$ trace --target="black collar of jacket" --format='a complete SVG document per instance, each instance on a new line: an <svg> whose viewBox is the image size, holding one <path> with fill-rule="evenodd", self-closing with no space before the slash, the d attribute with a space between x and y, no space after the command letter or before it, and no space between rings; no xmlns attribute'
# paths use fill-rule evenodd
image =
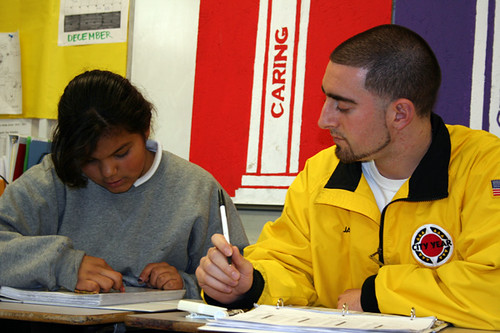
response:
<svg viewBox="0 0 500 333"><path fill-rule="evenodd" d="M448 168L450 159L451 149L450 135L442 119L437 114L431 113L432 139L431 145L409 180L409 192L407 200L412 201L436 200L448 197ZM342 189L354 192L358 186L362 173L361 162L345 164L340 161L324 188L333 189Z"/></svg>

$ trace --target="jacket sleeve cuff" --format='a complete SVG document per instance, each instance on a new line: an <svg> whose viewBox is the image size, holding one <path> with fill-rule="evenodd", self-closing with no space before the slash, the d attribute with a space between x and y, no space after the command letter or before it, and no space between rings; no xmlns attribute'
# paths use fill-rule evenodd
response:
<svg viewBox="0 0 500 333"><path fill-rule="evenodd" d="M264 288L265 282L262 275L259 271L254 269L253 274L253 282L251 287L241 298L234 302L229 304L224 304L217 301L212 298L205 293L204 293L203 297L206 303L213 305L224 307L231 309L244 309L244 310L253 308L255 303L257 302L261 295Z"/></svg>
<svg viewBox="0 0 500 333"><path fill-rule="evenodd" d="M375 281L376 275L372 275L365 280L362 287L361 292L361 306L364 312L380 313L376 296L375 287Z"/></svg>

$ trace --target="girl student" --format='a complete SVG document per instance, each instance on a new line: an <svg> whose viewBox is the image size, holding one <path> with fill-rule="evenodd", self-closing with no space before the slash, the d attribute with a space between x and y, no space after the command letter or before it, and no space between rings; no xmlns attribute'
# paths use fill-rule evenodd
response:
<svg viewBox="0 0 500 333"><path fill-rule="evenodd" d="M125 285L146 286L161 289L186 289L185 298L199 298L199 288L194 274L200 259L212 245L210 239L213 234L222 232L218 198L219 183L204 169L162 149L160 143L149 139L153 107L127 79L107 71L93 70L82 73L69 82L59 102L57 125L53 133L51 153L7 187L0 200L0 285L22 288L44 287L52 290L62 287L67 289L94 292L117 290L123 291ZM231 199L224 193L231 240L241 251L248 243L243 227Z"/></svg>

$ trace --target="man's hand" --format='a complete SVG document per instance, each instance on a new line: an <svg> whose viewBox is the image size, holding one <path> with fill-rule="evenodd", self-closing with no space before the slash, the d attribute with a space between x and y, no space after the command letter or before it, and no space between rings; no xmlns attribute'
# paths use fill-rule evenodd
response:
<svg viewBox="0 0 500 333"><path fill-rule="evenodd" d="M118 290L124 293L125 289L123 282L121 273L117 272L110 267L103 259L86 255L83 258L78 271L78 280L75 288L76 290L92 292L108 292L112 289Z"/></svg>
<svg viewBox="0 0 500 333"><path fill-rule="evenodd" d="M200 286L208 296L222 303L228 304L234 302L251 288L253 281L253 265L240 254L238 248L229 244L221 234L214 234L211 239L215 247L208 250L207 255L200 260L200 264L196 271L196 275ZM228 257L231 257L231 264L228 263Z"/></svg>
<svg viewBox="0 0 500 333"><path fill-rule="evenodd" d="M183 279L174 266L172 266L165 262L158 263L151 263L146 266L141 273L139 278L139 282L145 282L148 286L159 289L170 290L175 290L183 288Z"/></svg>
<svg viewBox="0 0 500 333"><path fill-rule="evenodd" d="M362 307L361 306L361 289L348 289L338 297L338 301L337 306L338 309L342 309L344 304L347 304L348 308L348 310L357 311L363 311Z"/></svg>

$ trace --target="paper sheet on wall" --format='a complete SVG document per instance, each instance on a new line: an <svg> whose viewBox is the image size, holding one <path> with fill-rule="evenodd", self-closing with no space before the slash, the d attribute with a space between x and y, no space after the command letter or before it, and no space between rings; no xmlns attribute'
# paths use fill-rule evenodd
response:
<svg viewBox="0 0 500 333"><path fill-rule="evenodd" d="M60 0L59 28L58 41L58 46L85 45L94 44L126 42L129 4L129 0Z"/></svg>
<svg viewBox="0 0 500 333"><path fill-rule="evenodd" d="M22 114L22 92L21 69L21 59L19 37L18 32L14 32L10 33L0 33L0 114Z"/></svg>
<svg viewBox="0 0 500 333"><path fill-rule="evenodd" d="M4 135L13 134L18 134L28 136L32 134L32 119L27 119L20 118L16 119L0 119L0 138Z"/></svg>

